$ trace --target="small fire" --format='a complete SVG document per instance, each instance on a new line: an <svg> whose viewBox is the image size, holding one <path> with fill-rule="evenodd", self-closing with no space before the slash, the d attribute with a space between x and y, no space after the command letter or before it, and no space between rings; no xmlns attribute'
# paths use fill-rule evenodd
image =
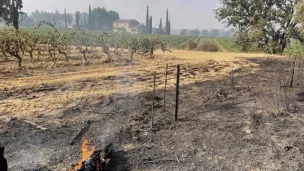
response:
<svg viewBox="0 0 304 171"><path fill-rule="evenodd" d="M81 150L82 151L81 154L81 161L79 161L79 163L74 167L74 171L77 171L82 168L83 165L83 161L84 162L93 154L95 150L95 146L91 148L90 148L88 144L89 144L89 142L88 138L83 138L83 140Z"/></svg>

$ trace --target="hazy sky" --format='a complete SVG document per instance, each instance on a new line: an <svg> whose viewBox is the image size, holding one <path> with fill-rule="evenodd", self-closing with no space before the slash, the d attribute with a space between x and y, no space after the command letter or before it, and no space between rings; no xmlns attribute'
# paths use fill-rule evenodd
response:
<svg viewBox="0 0 304 171"><path fill-rule="evenodd" d="M164 24L166 13L166 9L169 8L169 13L171 21L171 28L177 29L184 28L188 29L193 28L205 29L220 28L224 28L224 26L215 19L214 12L213 10L220 6L219 0L23 0L24 4L24 12L30 13L36 10L41 10L50 12L54 12L56 10L63 12L65 7L69 12L74 12L78 10L82 12L88 10L89 3L93 7L104 7L109 10L117 11L120 15L120 19L136 19L141 23L145 23L146 10L146 6L149 5L150 9L150 14L153 18L153 26L158 28L160 17L164 18L163 19L163 24Z"/></svg>

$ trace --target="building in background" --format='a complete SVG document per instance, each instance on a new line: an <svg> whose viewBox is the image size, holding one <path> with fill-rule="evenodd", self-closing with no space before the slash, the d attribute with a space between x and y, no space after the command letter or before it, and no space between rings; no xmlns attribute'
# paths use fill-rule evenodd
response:
<svg viewBox="0 0 304 171"><path fill-rule="evenodd" d="M129 20L118 20L114 22L113 23L113 32L123 32L136 33L140 32L140 23L137 21L133 19Z"/></svg>

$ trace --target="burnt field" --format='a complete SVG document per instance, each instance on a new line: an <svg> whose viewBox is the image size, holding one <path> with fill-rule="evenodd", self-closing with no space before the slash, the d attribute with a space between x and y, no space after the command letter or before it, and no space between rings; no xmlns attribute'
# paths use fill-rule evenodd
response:
<svg viewBox="0 0 304 171"><path fill-rule="evenodd" d="M1 73L0 104L0 144L5 147L5 156L8 161L9 169L14 171L24 170L28 171L45 170L70 170L80 161L82 138L86 137L91 147L102 148L113 142L113 152L107 170L140 170L144 171L153 170L275 170L304 170L304 77L301 63L297 62L292 88L290 86L293 61L289 61L284 57L233 54L215 53L212 57L204 58L205 53L177 51L169 55L162 56L157 54L155 59L142 59L99 66L74 67L72 72L68 72L64 69L30 73ZM178 121L174 122L175 100L176 64L181 64L180 97ZM169 63L166 104L164 108L165 65ZM156 93L153 97L153 74L156 70ZM153 99L154 97L153 116L153 126L151 130L151 120ZM85 131L80 131L85 125Z"/></svg>

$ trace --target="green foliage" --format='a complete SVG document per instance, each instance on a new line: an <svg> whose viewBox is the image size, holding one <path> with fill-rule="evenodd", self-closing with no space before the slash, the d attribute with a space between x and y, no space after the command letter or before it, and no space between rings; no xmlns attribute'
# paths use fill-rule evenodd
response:
<svg viewBox="0 0 304 171"><path fill-rule="evenodd" d="M158 28L157 30L156 28L154 34L160 35L164 35L165 34L164 29Z"/></svg>
<svg viewBox="0 0 304 171"><path fill-rule="evenodd" d="M300 28L299 21L295 20L296 12L297 12L296 8L299 4L303 4L303 0L267 0L263 1L259 0L254 1L232 0L220 0L223 6L216 10L216 15L219 21L224 21L227 26L231 26L235 28L237 32L238 36L237 40L245 40L245 46L243 46L241 42L237 42L237 45L242 45L241 50L251 49L247 47L248 42L257 44L257 48L263 48L265 52L276 54L277 53L282 53L286 47L291 38L301 40L301 36L299 36L298 28Z"/></svg>
<svg viewBox="0 0 304 171"><path fill-rule="evenodd" d="M224 49L230 52L237 52L239 51L235 45L235 40L231 38L217 38L216 40L220 43L221 47L222 45Z"/></svg>
<svg viewBox="0 0 304 171"><path fill-rule="evenodd" d="M65 8L64 10L64 17L65 27L67 27L68 23L67 15L66 10Z"/></svg>
<svg viewBox="0 0 304 171"><path fill-rule="evenodd" d="M113 11L108 11L104 8L101 8L99 7L92 10L92 29L99 30L112 30L113 24L113 22L119 19L119 14L117 12Z"/></svg>
<svg viewBox="0 0 304 171"><path fill-rule="evenodd" d="M79 13L81 12L77 11L75 15L76 21L76 28L79 29L80 27L80 20Z"/></svg>
<svg viewBox="0 0 304 171"><path fill-rule="evenodd" d="M13 25L15 29L19 29L19 16L22 15L26 15L21 10L23 7L23 1L21 0L1 0L0 3L0 18L2 18L6 23L8 25L12 24Z"/></svg>
<svg viewBox="0 0 304 171"><path fill-rule="evenodd" d="M88 29L91 31L93 27L92 24L93 20L92 22L92 14L91 5L89 5L89 11L88 18L89 16L88 21Z"/></svg>
<svg viewBox="0 0 304 171"><path fill-rule="evenodd" d="M149 19L149 15L150 17L149 12L149 6L147 6L146 17L146 26L145 24L146 28L146 31L144 32L148 34L149 32L149 27L150 29L149 24L150 24Z"/></svg>
<svg viewBox="0 0 304 171"><path fill-rule="evenodd" d="M137 20L132 19L129 21L129 25L131 28L135 27L140 24Z"/></svg>
<svg viewBox="0 0 304 171"><path fill-rule="evenodd" d="M169 35L170 33L170 27L169 24L170 26L169 21L169 12L167 8L166 17L166 28L165 33Z"/></svg>
<svg viewBox="0 0 304 171"><path fill-rule="evenodd" d="M169 18L168 27L168 34L171 35L171 22Z"/></svg>
<svg viewBox="0 0 304 171"><path fill-rule="evenodd" d="M53 25L56 26L57 24L56 23L56 19L54 17L53 21Z"/></svg>
<svg viewBox="0 0 304 171"><path fill-rule="evenodd" d="M200 33L201 32L197 29L192 29L188 31L187 34L189 36L195 37L199 37Z"/></svg>
<svg viewBox="0 0 304 171"><path fill-rule="evenodd" d="M162 18L160 18L159 29L162 29Z"/></svg>
<svg viewBox="0 0 304 171"><path fill-rule="evenodd" d="M197 50L208 52L218 52L219 50L219 48L215 42L210 40L211 39L201 39L197 46Z"/></svg>
<svg viewBox="0 0 304 171"><path fill-rule="evenodd" d="M300 57L304 58L304 44L299 41L292 41L285 50L284 53L285 55L293 57Z"/></svg>
<svg viewBox="0 0 304 171"><path fill-rule="evenodd" d="M218 37L219 35L219 30L217 29L213 29L209 32L209 36L212 37Z"/></svg>
<svg viewBox="0 0 304 171"><path fill-rule="evenodd" d="M180 36L187 36L188 34L188 30L186 29L182 29L180 32Z"/></svg>
<svg viewBox="0 0 304 171"><path fill-rule="evenodd" d="M209 30L205 29L201 31L200 36L206 37L210 37L210 33Z"/></svg>
<svg viewBox="0 0 304 171"><path fill-rule="evenodd" d="M152 16L150 16L149 23L149 34L152 34L153 27L152 20Z"/></svg>

